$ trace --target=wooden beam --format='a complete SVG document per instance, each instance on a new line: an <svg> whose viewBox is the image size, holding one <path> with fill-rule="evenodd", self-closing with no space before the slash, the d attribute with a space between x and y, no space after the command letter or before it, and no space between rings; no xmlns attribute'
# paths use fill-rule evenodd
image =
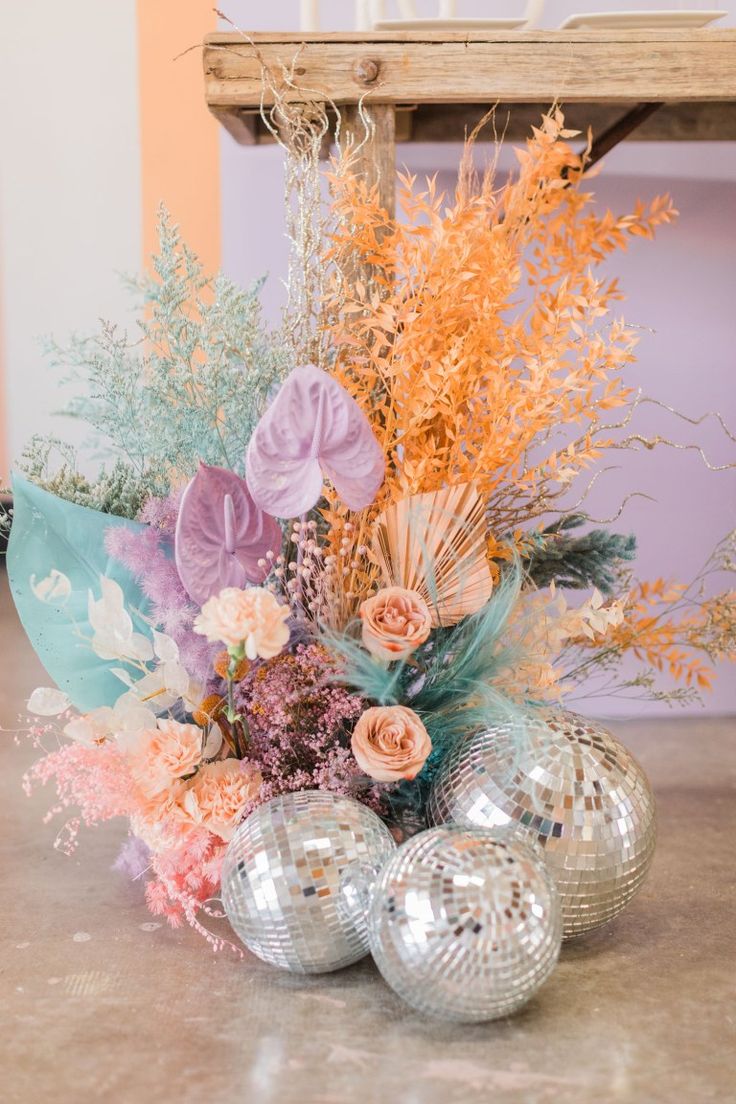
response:
<svg viewBox="0 0 736 1104"><path fill-rule="evenodd" d="M695 102L663 105L653 115L642 121L628 137L627 141L736 141L736 102ZM466 130L471 130L491 105L427 104L418 106L410 113L411 123L410 137L397 136L397 141L430 142L462 142ZM585 132L590 127L596 137L614 124L626 110L626 106L582 103L563 103L566 126ZM496 108L496 123L499 133L504 132L507 139L514 142L528 137L531 125L538 125L541 117L551 104L533 103L498 104ZM401 105L397 109L397 132L404 112ZM493 139L490 127L480 140Z"/></svg>
<svg viewBox="0 0 736 1104"><path fill-rule="evenodd" d="M205 41L204 58L207 103L213 108L257 107L262 95L261 65L265 64L275 73L293 65L297 88L289 93L291 99L329 99L338 104L358 103L364 96L372 103L474 103L552 101L632 104L657 101L736 100L736 30L689 32L529 32L518 34L435 35L426 33L253 35L249 42L236 33L209 35Z"/></svg>
<svg viewBox="0 0 736 1104"><path fill-rule="evenodd" d="M276 31L214 31L205 36L205 43L219 43L225 45L251 43L255 44L334 43L425 43L442 44L446 42L465 43L497 41L553 41L570 40L585 42L606 40L623 42L638 41L657 42L667 40L733 39L736 29L714 25L708 28L699 30L669 28L665 30L639 28L608 30L593 29L585 30L531 30L526 32L473 29L451 31L447 30L412 29L377 31Z"/></svg>
<svg viewBox="0 0 736 1104"><path fill-rule="evenodd" d="M209 110L234 139L238 144L250 146L260 144L261 140L261 130L262 122L257 111L253 109L217 107L210 105Z"/></svg>
<svg viewBox="0 0 736 1104"><path fill-rule="evenodd" d="M637 105L624 113L620 118L604 131L595 137L590 149L588 162L589 166L594 165L605 156L622 141L630 136L649 118L664 105L658 102Z"/></svg>
<svg viewBox="0 0 736 1104"><path fill-rule="evenodd" d="M663 104L657 112L642 122L627 136L627 141L736 141L736 103L714 102ZM437 143L460 142L486 112L486 105L443 104L398 105L396 109L396 144L411 142ZM238 142L245 145L273 143L273 139L260 118L256 108L216 108L211 110ZM563 105L567 127L585 132L591 127L594 137L603 133L618 121L627 109L621 105L573 103ZM550 105L541 103L496 104L496 123L499 134L503 133L508 141L523 141ZM491 127L479 137L481 141L493 140Z"/></svg>
<svg viewBox="0 0 736 1104"><path fill-rule="evenodd" d="M367 105L360 109L356 106L347 105L342 113L341 130L344 139L348 139L359 153L352 168L356 174L362 176L369 186L377 185L380 203L391 218L395 213L396 174L395 161L395 108L391 105Z"/></svg>

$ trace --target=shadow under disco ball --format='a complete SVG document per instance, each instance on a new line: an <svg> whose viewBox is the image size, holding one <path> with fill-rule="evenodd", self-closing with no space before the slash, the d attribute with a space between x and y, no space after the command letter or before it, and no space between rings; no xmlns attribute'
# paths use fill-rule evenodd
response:
<svg viewBox="0 0 736 1104"><path fill-rule="evenodd" d="M626 906L642 884L652 860L655 844L655 805L648 779L632 755L603 726L566 711L516 722L503 723L476 732L457 744L437 774L429 799L429 823L448 823L526 830L539 840L560 896L564 937L579 935L611 920Z"/></svg>
<svg viewBox="0 0 736 1104"><path fill-rule="evenodd" d="M247 948L268 964L302 974L328 972L354 963L369 953L365 914L366 902L362 886L371 882L378 869L397 846L387 828L373 811L353 799L323 791L302 791L276 797L256 810L239 826L227 849L222 870L222 902L230 923Z"/></svg>
<svg viewBox="0 0 736 1104"><path fill-rule="evenodd" d="M556 891L542 856L524 840L481 828L465 829L452 825L426 830L403 844L384 866L374 887L368 918L371 952L384 979L407 1003L423 1014L460 1022L478 1022L508 1015L520 1008L548 978L556 963L561 945L561 919Z"/></svg>

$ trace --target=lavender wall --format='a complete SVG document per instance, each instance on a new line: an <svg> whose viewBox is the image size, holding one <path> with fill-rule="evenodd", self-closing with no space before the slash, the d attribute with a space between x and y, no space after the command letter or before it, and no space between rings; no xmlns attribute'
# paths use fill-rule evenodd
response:
<svg viewBox="0 0 736 1104"><path fill-rule="evenodd" d="M656 243L633 242L630 251L612 262L628 299L625 308L627 320L643 328L638 361L629 372L631 383L693 417L715 408L736 427L736 391L733 383L736 318L733 287L736 281L736 146L728 144L630 144L612 152L594 186L598 203L618 211L628 209L637 197L648 198L661 191L670 190L682 215L674 226L663 228ZM717 540L736 524L736 472L707 472L694 452L661 451L619 454L620 468L601 480L589 502L592 514L608 517L632 488L653 497L654 501L632 500L618 524L637 533L641 549L636 569L642 577L673 576L685 581L695 574ZM275 148L243 149L223 134L222 159L223 199L223 259L226 272L243 282L268 271L271 277L265 292L267 311L276 319L284 295L279 281L285 270L286 246L283 236L281 155ZM696 431L652 409L640 412L639 429L686 442L697 437L714 465L734 458L734 448L712 420ZM399 158L417 172L440 170L443 185L450 186L460 147L405 146ZM294 27L296 5L282 4L276 16L255 20L249 3L230 4L227 14L250 29L288 29ZM736 679L725 669L707 703L710 712L736 712ZM573 10L599 10L616 5L585 0L584 5L553 0L546 5L544 25L553 26ZM324 28L349 27L352 5L321 2ZM460 2L460 12L470 15L491 15L521 10L522 5ZM639 704L609 700L595 703L597 712L617 714L643 711Z"/></svg>

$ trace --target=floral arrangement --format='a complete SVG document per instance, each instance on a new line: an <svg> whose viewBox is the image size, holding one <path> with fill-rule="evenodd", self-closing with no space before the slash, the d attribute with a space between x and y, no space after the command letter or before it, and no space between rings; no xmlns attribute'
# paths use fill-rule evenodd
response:
<svg viewBox="0 0 736 1104"><path fill-rule="evenodd" d="M378 813L401 839L424 825L429 784L453 743L481 717L502 719L592 689L688 700L710 685L714 660L736 658L735 592L708 589L717 572L734 570L734 533L726 538L693 584L632 578L635 537L590 526L584 499L606 451L650 443L629 429L643 398L625 387L620 370L633 360L637 335L612 313L621 296L617 283L596 274L600 262L635 236L649 238L676 215L667 196L620 216L595 210L584 153L574 151L560 111L547 115L518 155L519 170L501 185L493 169L475 179L470 139L453 200L405 175L399 178L402 219L390 218L353 167L349 147L331 164L331 209L317 216L304 185L302 220L291 216L294 253L284 327L271 333L261 320L257 287L243 293L221 277L209 280L164 213L153 277L138 286L147 305L140 338L132 341L112 327L51 353L86 389L70 408L106 443L113 464L93 482L78 472L74 455L58 440L34 440L16 472L8 569L19 616L56 686L35 691L28 704L31 735L42 754L25 780L56 787L62 849L74 848L79 827L121 816L130 826L117 866L145 884L147 906L175 926L185 919L219 946L203 920L216 912L223 855L238 824L269 798L309 788L351 795ZM317 157L304 143L291 148L290 178L308 182ZM634 679L617 675L626 653L642 661ZM658 686L660 671L679 680L675 691ZM302 227L321 218L316 236Z"/></svg>

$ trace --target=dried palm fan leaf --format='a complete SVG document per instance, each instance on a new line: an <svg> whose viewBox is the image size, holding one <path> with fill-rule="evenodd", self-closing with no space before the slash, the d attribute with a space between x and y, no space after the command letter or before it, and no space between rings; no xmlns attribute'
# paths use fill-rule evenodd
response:
<svg viewBox="0 0 736 1104"><path fill-rule="evenodd" d="M372 542L371 557L381 570L387 585L399 586L418 592L429 605L434 626L455 624L466 616L479 610L490 598L493 582L486 554L487 524L485 504L472 482L432 492L411 495L391 505L376 518Z"/></svg>

